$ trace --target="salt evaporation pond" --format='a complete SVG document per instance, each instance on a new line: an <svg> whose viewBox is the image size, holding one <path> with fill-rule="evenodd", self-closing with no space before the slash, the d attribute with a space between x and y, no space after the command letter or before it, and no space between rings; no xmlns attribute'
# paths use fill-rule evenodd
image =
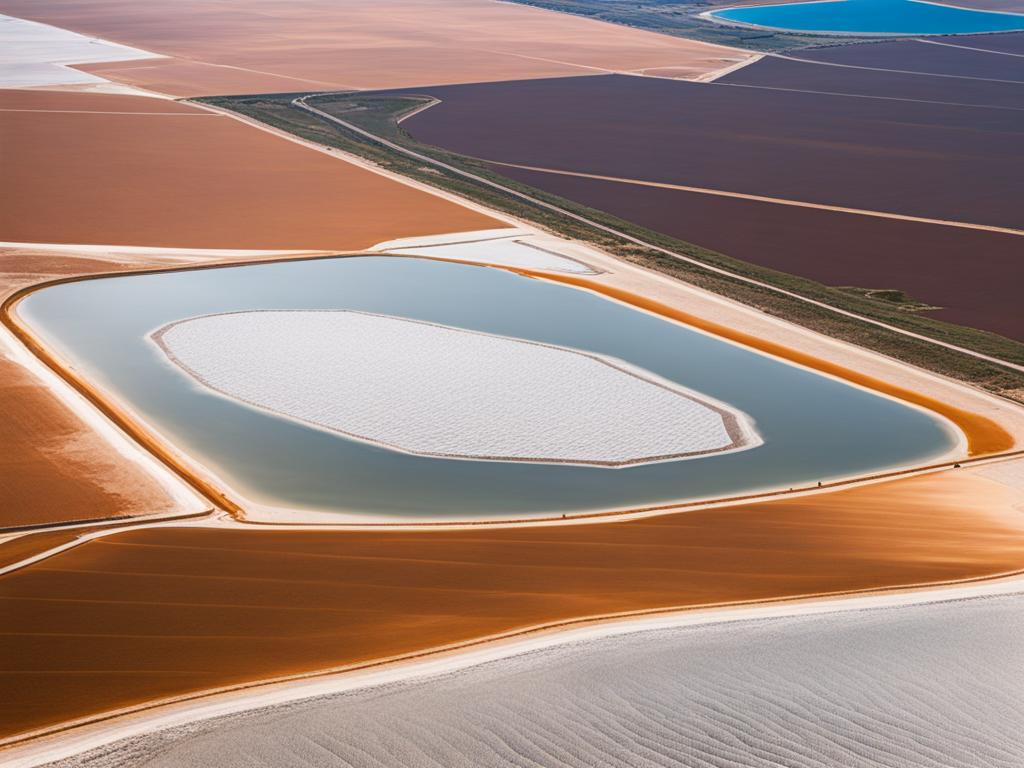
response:
<svg viewBox="0 0 1024 768"><path fill-rule="evenodd" d="M730 8L707 13L713 19L787 31L887 35L926 35L967 34L1024 30L1024 15L1011 13L975 10L916 0L826 0L822 2L803 2Z"/></svg>
<svg viewBox="0 0 1024 768"><path fill-rule="evenodd" d="M300 261L97 279L54 286L32 294L19 305L19 314L61 355L95 383L128 403L139 416L215 473L251 505L323 512L340 518L437 519L498 518L633 507L740 494L865 473L936 457L954 446L958 437L947 423L930 414L583 291L491 268L400 257L354 257ZM215 313L286 309L363 311L395 316L586 351L615 358L728 405L752 418L764 444L743 451L620 468L436 458L400 452L317 429L216 394L174 366L148 336L168 324Z"/></svg>

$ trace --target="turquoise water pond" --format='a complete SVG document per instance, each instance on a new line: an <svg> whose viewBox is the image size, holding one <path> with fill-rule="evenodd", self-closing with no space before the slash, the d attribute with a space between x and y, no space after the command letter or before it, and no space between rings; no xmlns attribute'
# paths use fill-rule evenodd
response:
<svg viewBox="0 0 1024 768"><path fill-rule="evenodd" d="M120 399L182 449L216 472L236 492L261 505L391 519L508 517L663 504L676 500L726 496L874 471L909 462L926 462L956 445L956 435L930 414L583 291L488 268L399 257L353 257L107 278L54 286L30 295L19 307L19 314L77 369ZM386 314L591 351L615 357L733 405L753 417L765 444L736 453L617 469L581 466L439 459L401 453L306 426L205 390L169 362L147 334L173 321L212 313L262 309L348 309Z"/></svg>
<svg viewBox="0 0 1024 768"><path fill-rule="evenodd" d="M964 34L1024 30L1024 15L973 10L913 0L827 0L823 2L814 2L753 6L716 11L709 15L719 19L781 30L857 34L889 34L924 35Z"/></svg>

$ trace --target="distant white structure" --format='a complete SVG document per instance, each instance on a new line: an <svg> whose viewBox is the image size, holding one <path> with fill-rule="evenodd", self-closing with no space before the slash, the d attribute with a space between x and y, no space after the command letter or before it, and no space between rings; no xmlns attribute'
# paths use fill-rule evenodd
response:
<svg viewBox="0 0 1024 768"><path fill-rule="evenodd" d="M446 458L619 466L682 458L753 447L761 442L747 418L735 410L619 360L570 349L402 318L351 311L249 311L192 318L161 327L151 337L177 366L205 386L225 396L310 425L407 453Z"/></svg>
<svg viewBox="0 0 1024 768"><path fill-rule="evenodd" d="M112 83L104 78L72 68L68 65L141 59L166 58L161 55L83 35L53 26L0 14L0 88L79 86L94 90L118 92L135 92L131 88Z"/></svg>
<svg viewBox="0 0 1024 768"><path fill-rule="evenodd" d="M505 228L392 240L378 244L371 250L393 254L431 257L455 261L469 262L500 266L577 274L592 275L601 272L585 261L587 257L586 247L554 236L522 229Z"/></svg>

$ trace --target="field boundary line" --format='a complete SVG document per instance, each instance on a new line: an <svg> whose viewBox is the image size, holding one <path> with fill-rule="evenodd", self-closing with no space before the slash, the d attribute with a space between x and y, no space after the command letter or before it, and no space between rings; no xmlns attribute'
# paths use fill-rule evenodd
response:
<svg viewBox="0 0 1024 768"><path fill-rule="evenodd" d="M973 223L923 217L889 212L855 208L746 193L669 183L635 179L517 164L481 158L473 158L488 164L537 172L673 190L797 207L817 209L848 214L899 220L938 226L946 226L985 231L1016 236L1024 236L1024 230Z"/></svg>
<svg viewBox="0 0 1024 768"><path fill-rule="evenodd" d="M916 39L915 42L930 44L959 49L1012 57L1024 58L1024 54L993 50L976 47L960 45L933 40L923 39Z"/></svg>
<svg viewBox="0 0 1024 768"><path fill-rule="evenodd" d="M852 69L930 77L1011 84L1024 85L1024 81L951 74L924 72L918 71L875 67L809 59L778 53L766 53L764 56L801 63Z"/></svg>
<svg viewBox="0 0 1024 768"><path fill-rule="evenodd" d="M824 91L801 88L778 86L760 85L751 83L729 82L716 81L707 84L721 86L799 93L828 96L893 101L972 109L988 109L1014 111L1024 111L1024 107L976 103L950 102L894 96L860 93L847 93L835 91Z"/></svg>

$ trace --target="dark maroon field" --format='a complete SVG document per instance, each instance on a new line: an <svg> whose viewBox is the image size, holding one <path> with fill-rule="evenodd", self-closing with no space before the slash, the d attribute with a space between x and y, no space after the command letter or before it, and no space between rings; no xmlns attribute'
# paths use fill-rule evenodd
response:
<svg viewBox="0 0 1024 768"><path fill-rule="evenodd" d="M443 101L402 124L416 140L476 157L508 163L705 188L1011 228L1024 228L1024 86L983 80L886 73L860 69L766 59L736 72L737 77L785 84L777 87L740 87L613 75L423 89ZM1024 340L1024 312L1020 311L1019 287L1024 279L1024 237L999 233L773 204L495 166L497 172L641 225L739 259L839 286L904 290L911 298L944 308L929 315ZM936 96L1019 102L1022 108L970 107L887 98L821 94L776 89L796 86L786 69L803 68L801 90L832 90L827 81L859 81L864 89L878 91L902 77L918 91L932 87Z"/></svg>
<svg viewBox="0 0 1024 768"><path fill-rule="evenodd" d="M926 101L969 106L987 106L1018 110L1024 109L1024 60L998 55L966 52L972 57L987 57L1011 61L1020 72L1019 83L936 74L922 73L916 71L896 72L882 70L841 67L776 58L767 58L724 77L717 83L737 87L782 90L791 90L897 99ZM952 51L952 58L962 58L959 52L932 44L904 42L873 45L869 47L906 46L902 49L915 54L922 50ZM854 59L845 49L822 49L822 53L800 52L801 56L816 56L824 61L825 55ZM929 66L940 69L934 62L925 63L915 56L893 64L906 68ZM850 49L867 48L867 46L846 46Z"/></svg>
<svg viewBox="0 0 1024 768"><path fill-rule="evenodd" d="M977 50L993 41L1007 45L1005 38L1014 37L1020 39L1024 51L1024 34L977 36L966 40L959 37L931 38L827 47L798 51L792 55L796 58L874 68L957 76L961 78L987 78L1003 81L1024 81L1024 58Z"/></svg>
<svg viewBox="0 0 1024 768"><path fill-rule="evenodd" d="M817 280L828 285L902 289L912 298L944 308L927 315L950 322L986 329L1024 341L1024 311L1020 311L1023 245L1020 237L739 200L678 191L642 187L505 168L495 168L504 175L664 233L749 262Z"/></svg>
<svg viewBox="0 0 1024 768"><path fill-rule="evenodd" d="M946 36L929 38L936 41L956 46L973 48L996 52L1024 54L1024 32L1010 32L1008 33ZM1024 4L1019 0L1006 0L1007 4L1013 4L1019 7L1014 9L1008 8L1002 9L1008 11L1012 10L1019 13L1024 13ZM994 3L999 0L989 0Z"/></svg>
<svg viewBox="0 0 1024 768"><path fill-rule="evenodd" d="M1008 227L1024 227L1021 181L1024 176L1024 111L825 95L613 75L429 88L429 92L444 101L402 124L417 140L485 159L549 168L755 194L811 202Z"/></svg>

